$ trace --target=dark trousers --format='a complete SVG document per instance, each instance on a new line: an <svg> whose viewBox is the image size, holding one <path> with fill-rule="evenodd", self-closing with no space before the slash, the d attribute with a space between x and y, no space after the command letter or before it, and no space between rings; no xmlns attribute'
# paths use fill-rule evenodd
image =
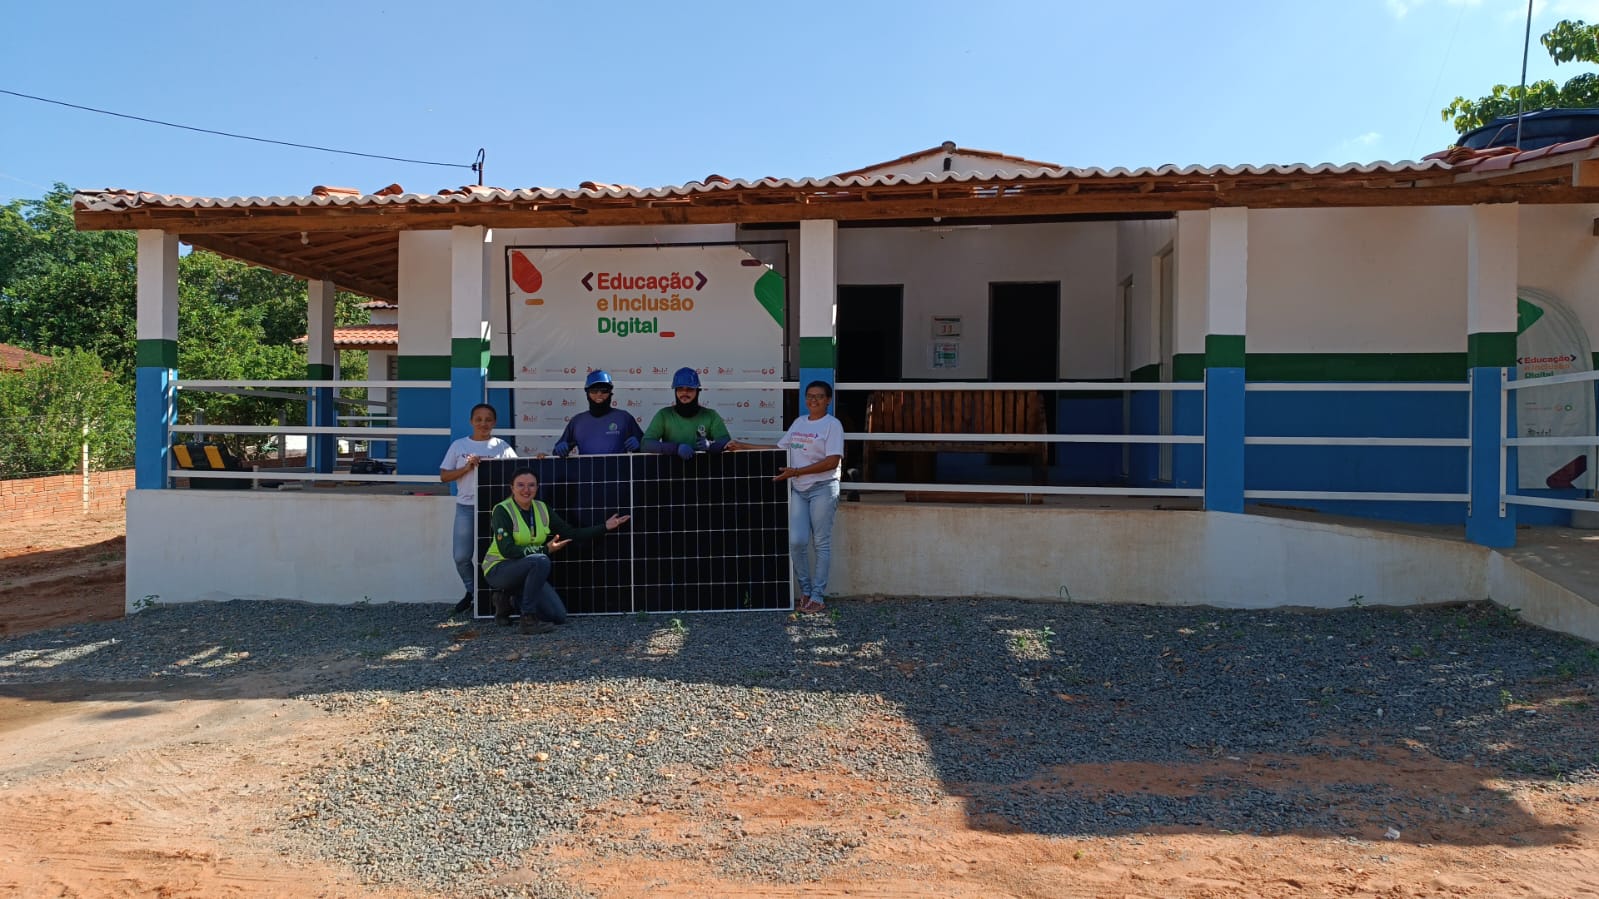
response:
<svg viewBox="0 0 1599 899"><path fill-rule="evenodd" d="M564 624L567 619L567 611L563 601L550 583L551 561L546 554L536 554L519 559L501 562L485 573L485 578L494 588L508 593L517 600L517 607L521 614L528 615L556 624Z"/></svg>

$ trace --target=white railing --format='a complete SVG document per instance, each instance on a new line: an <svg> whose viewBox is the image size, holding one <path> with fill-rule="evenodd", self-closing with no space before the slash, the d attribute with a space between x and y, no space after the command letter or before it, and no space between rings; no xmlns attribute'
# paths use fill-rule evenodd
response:
<svg viewBox="0 0 1599 899"><path fill-rule="evenodd" d="M1512 493L1508 480L1509 453L1519 447L1573 447L1599 452L1599 436L1578 435L1566 436L1519 437L1509 435L1508 417L1510 408L1517 391L1575 383L1590 383L1599 380L1599 370L1525 379L1509 380L1509 369L1500 369L1500 425L1499 432L1502 436L1499 458L1499 487L1501 516L1507 504L1581 511L1599 512L1599 500L1522 496Z"/></svg>
<svg viewBox="0 0 1599 899"><path fill-rule="evenodd" d="M1433 447L1470 449L1470 437L1445 437L1427 438L1405 437L1245 436L1245 446ZM1374 382L1260 382L1245 384L1246 392L1342 392L1469 393L1470 385L1465 383ZM1467 489L1458 492L1335 491L1315 490L1246 490L1244 494L1245 500L1332 500L1440 502L1468 502L1470 497Z"/></svg>
<svg viewBox="0 0 1599 899"><path fill-rule="evenodd" d="M840 382L834 385L835 392L894 391L1029 391L1070 393L1157 392L1202 392L1205 384L1197 382L958 382ZM1203 487L1160 487L918 483L849 481L845 487L849 492L980 493L1007 495L1203 497ZM1203 434L1002 434L851 432L845 434L845 442L1007 443L1082 444L1204 445Z"/></svg>
<svg viewBox="0 0 1599 899"><path fill-rule="evenodd" d="M324 436L345 437L355 441L383 440L401 436L450 436L449 427L411 427L375 426L361 422L394 421L393 415L336 415L334 420L346 423L329 426L294 424L270 426L202 423L174 423L168 426L167 442L170 446L173 435L197 435L224 434L285 437L296 436ZM354 389L358 388L449 389L449 382L434 381L297 379L291 380L183 379L173 381L175 391L193 391L305 402L314 401L313 388ZM215 471L207 469L173 469L172 458L168 453L168 476L229 480L301 482L330 481L391 484L402 483L439 484L437 475L317 473L300 466L265 466L253 471ZM337 405L389 409L388 401L333 397Z"/></svg>

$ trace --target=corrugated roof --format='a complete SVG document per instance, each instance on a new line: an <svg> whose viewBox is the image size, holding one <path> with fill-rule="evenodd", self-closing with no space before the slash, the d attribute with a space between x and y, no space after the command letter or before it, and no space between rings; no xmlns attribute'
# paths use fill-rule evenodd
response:
<svg viewBox="0 0 1599 899"><path fill-rule="evenodd" d="M1029 182L1143 180L1152 178L1283 177L1325 175L1392 175L1448 172L1452 166L1439 159L1419 161L1335 164L1286 164L1226 166L1175 166L1106 169L1067 167L1040 168L988 173L928 173L912 175L834 176L826 178L692 181L682 185L648 188L534 188L512 189L470 186L446 193L421 194L417 193L307 196L192 197L113 189L80 192L75 195L76 208L90 212L112 212L144 207L198 209L442 205L460 205L496 202L542 202L600 198L644 200L686 197L747 189L785 189L802 191L988 183L996 180Z"/></svg>

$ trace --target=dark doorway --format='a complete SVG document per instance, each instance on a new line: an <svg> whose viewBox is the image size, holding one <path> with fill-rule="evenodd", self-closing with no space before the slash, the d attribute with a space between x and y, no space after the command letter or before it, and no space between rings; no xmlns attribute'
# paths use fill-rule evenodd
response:
<svg viewBox="0 0 1599 899"><path fill-rule="evenodd" d="M880 285L838 285L835 327L837 352L836 379L841 382L897 382L903 379L902 356L903 326L903 284ZM868 392L862 391L838 392L835 398L835 413L848 432L864 431ZM845 468L858 467L860 451L859 443L846 444Z"/></svg>
<svg viewBox="0 0 1599 899"><path fill-rule="evenodd" d="M989 336L989 380L996 382L1052 382L1058 380L1060 329L1060 282L990 283ZM1044 392L1045 419L1049 432L1055 432L1057 415L1055 392Z"/></svg>

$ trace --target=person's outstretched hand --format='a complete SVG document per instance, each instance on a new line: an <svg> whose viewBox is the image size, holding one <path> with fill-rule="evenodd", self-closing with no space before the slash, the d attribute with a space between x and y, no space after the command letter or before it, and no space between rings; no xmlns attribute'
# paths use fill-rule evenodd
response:
<svg viewBox="0 0 1599 899"><path fill-rule="evenodd" d="M616 514L607 519L604 526L609 530L614 530L630 521L631 515L626 515Z"/></svg>
<svg viewBox="0 0 1599 899"><path fill-rule="evenodd" d="M551 534L545 545L546 554L552 555L572 543L571 539L563 539L559 535Z"/></svg>

